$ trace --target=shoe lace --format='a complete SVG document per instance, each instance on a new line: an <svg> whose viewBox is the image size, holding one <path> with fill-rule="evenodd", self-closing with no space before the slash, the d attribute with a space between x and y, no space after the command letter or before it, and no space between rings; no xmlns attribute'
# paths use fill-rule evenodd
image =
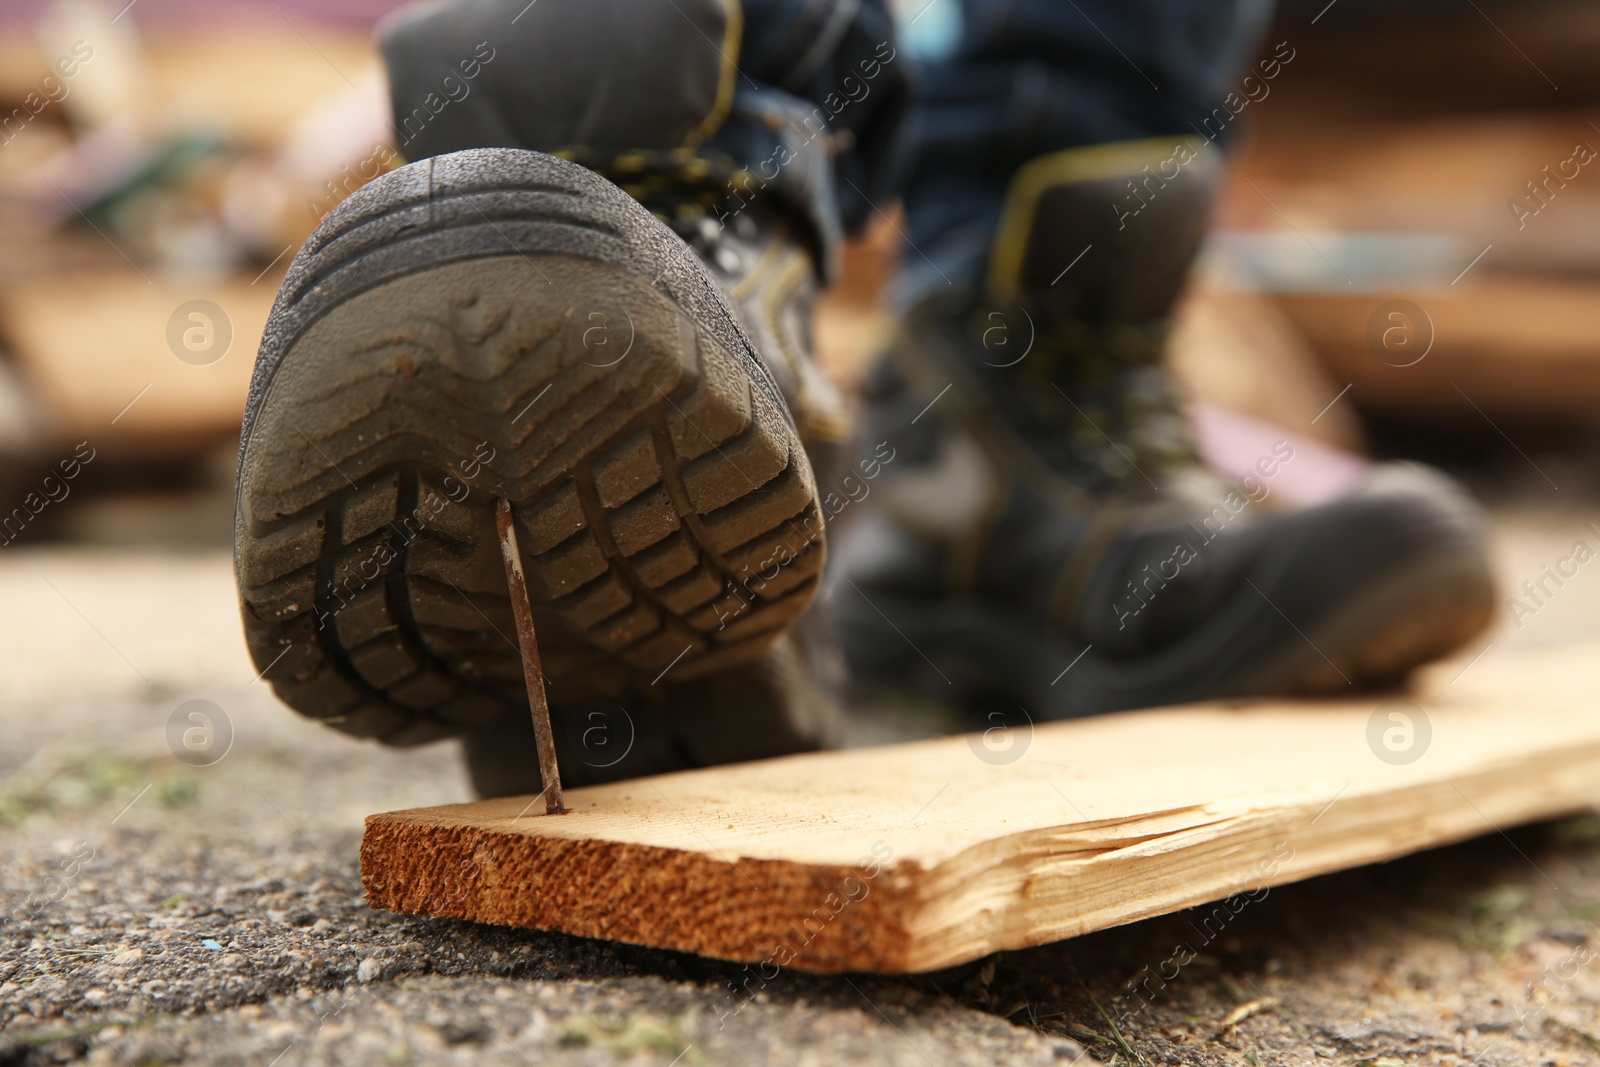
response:
<svg viewBox="0 0 1600 1067"><path fill-rule="evenodd" d="M638 149L606 156L580 146L570 146L552 153L581 165L616 184L692 244L707 244L721 228L719 221L745 202L758 184L753 174L730 157L683 148L664 150Z"/></svg>
<svg viewBox="0 0 1600 1067"><path fill-rule="evenodd" d="M749 212L745 211L764 184L731 157L681 148L663 151L640 149L605 157L579 147L567 147L554 154L578 163L617 185L671 228L702 261L735 278L747 264L725 244L729 223L747 239L754 232Z"/></svg>
<svg viewBox="0 0 1600 1067"><path fill-rule="evenodd" d="M1094 327L1080 321L1055 323L1037 337L1033 350L1013 368L1013 376L999 391L1012 395L1002 405L1022 415L1024 436L1046 460L1080 475L1086 473L1097 488L1147 487L1155 474L1196 465L1200 460L1182 408L1182 399L1162 361L1168 329L1165 322Z"/></svg>

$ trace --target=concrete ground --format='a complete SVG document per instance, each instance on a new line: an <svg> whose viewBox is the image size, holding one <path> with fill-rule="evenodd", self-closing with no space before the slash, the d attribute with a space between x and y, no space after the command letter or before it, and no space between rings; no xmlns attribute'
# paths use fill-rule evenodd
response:
<svg viewBox="0 0 1600 1067"><path fill-rule="evenodd" d="M255 680L239 635L229 558L224 551L9 546L0 557L0 910L0 1064L87 1061L100 1064L217 1063L796 1064L1041 1064L1077 1062L1085 1045L1105 1064L1600 1065L1600 931L1600 822L1590 816L1500 833L1398 862L1277 889L1220 925L1196 913L1178 914L929 976L816 978L788 972L742 1008L728 987L738 969L689 957L561 936L372 913L360 898L357 853L362 818L372 812L469 798L451 746L397 752L349 740L297 718ZM1501 513L1502 568L1512 588L1586 537L1585 514L1515 507ZM1484 638L1493 657L1510 647L1600 634L1600 575L1582 572L1534 615Z"/></svg>

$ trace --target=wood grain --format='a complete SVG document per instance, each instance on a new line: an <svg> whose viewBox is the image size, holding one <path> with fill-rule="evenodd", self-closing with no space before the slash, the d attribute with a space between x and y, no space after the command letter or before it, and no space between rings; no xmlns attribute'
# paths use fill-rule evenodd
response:
<svg viewBox="0 0 1600 1067"><path fill-rule="evenodd" d="M390 910L570 932L776 967L816 971L916 972L952 965L999 950L1044 943L1214 900L1234 912L1276 884L1376 861L1588 806L1600 795L1600 707L1592 697L1600 672L1594 644L1497 658L1440 668L1409 698L1207 704L1050 724L995 737L965 736L688 772L569 792L570 815L544 816L534 797L371 815L362 845L363 878L370 903ZM1382 731L1403 727L1390 712L1410 716L1418 758L1408 764L1385 761Z"/></svg>

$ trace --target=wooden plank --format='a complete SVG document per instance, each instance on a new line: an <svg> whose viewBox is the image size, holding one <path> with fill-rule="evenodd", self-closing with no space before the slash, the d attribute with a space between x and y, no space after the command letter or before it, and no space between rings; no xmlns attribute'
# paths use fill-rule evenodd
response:
<svg viewBox="0 0 1600 1067"><path fill-rule="evenodd" d="M1043 725L1001 737L957 737L688 772L569 792L570 815L539 815L535 797L372 815L362 843L363 880L374 907L548 929L809 971L916 972L972 960L994 951L1044 943L1210 901L1234 911L1269 886L1376 861L1588 806L1600 795L1600 705L1593 699L1600 646L1588 644L1484 660L1440 669L1411 701L1216 703ZM1380 758L1393 712L1414 724L1411 763Z"/></svg>
<svg viewBox="0 0 1600 1067"><path fill-rule="evenodd" d="M92 12L71 25L41 26L41 34L11 33L0 39L0 98L15 108L68 49L74 37L83 37L95 50L68 83L68 98L80 105L93 96L93 110L147 117L173 112L247 143L275 146L287 141L301 118L382 70L374 40L365 29L345 29L306 18L293 27L268 6L251 21L160 20L142 26L137 42L127 42L110 21L118 9Z"/></svg>
<svg viewBox="0 0 1600 1067"><path fill-rule="evenodd" d="M1589 422L1600 400L1600 286L1580 280L1527 279L1493 274L1454 289L1401 291L1379 294L1279 293L1281 305L1294 325L1308 338L1334 376L1352 384L1351 397L1364 409L1398 415L1423 415L1440 420L1461 420L1483 425L1474 403L1492 418L1544 422L1554 419ZM1381 304L1402 299L1422 308L1428 320L1414 323L1420 345L1431 332L1432 344L1425 357L1411 365L1397 366L1405 357L1392 354L1386 363L1368 342L1369 321Z"/></svg>
<svg viewBox="0 0 1600 1067"><path fill-rule="evenodd" d="M1219 209L1222 229L1277 232L1328 251L1323 234L1451 235L1460 241L1460 260L1433 283L1441 290L1486 246L1494 247L1466 278L1471 281L1495 272L1554 277L1591 275L1600 264L1600 251L1588 237L1600 223L1600 184L1590 181L1593 163L1579 165L1573 157L1578 142L1600 145L1584 117L1567 113L1451 116L1431 119L1330 121L1324 117L1273 110L1270 105L1261 109L1263 132L1244 147ZM1545 166L1555 177L1536 199L1526 183L1546 181ZM1334 275L1328 291L1349 291L1345 281ZM1521 201L1532 214L1512 213L1512 201Z"/></svg>
<svg viewBox="0 0 1600 1067"><path fill-rule="evenodd" d="M155 273L147 280L128 270L51 277L16 284L0 292L0 327L51 424L64 440L87 438L117 454L181 454L237 435L254 359L285 263L257 284L233 275L189 285ZM181 355L169 336L176 318L179 332L195 326L212 332L193 335L216 348ZM203 299L211 304L192 319L184 311Z"/></svg>
<svg viewBox="0 0 1600 1067"><path fill-rule="evenodd" d="M1287 94L1260 109L1260 133L1243 146L1219 212L1224 233L1277 237L1322 273L1321 288L1290 280L1273 297L1340 386L1352 383L1350 398L1364 412L1483 424L1462 393L1492 419L1586 422L1600 401L1599 247L1591 236L1600 225L1600 185L1586 175L1598 163L1579 164L1578 145L1600 145L1584 117L1568 112L1452 115L1328 114L1325 101L1297 103ZM1369 320L1391 323L1379 306L1398 299L1418 305L1432 322L1418 331L1434 338L1425 358L1407 367L1402 353L1376 350L1368 338ZM1348 259L1339 254L1342 243L1365 238L1443 246L1444 252Z"/></svg>

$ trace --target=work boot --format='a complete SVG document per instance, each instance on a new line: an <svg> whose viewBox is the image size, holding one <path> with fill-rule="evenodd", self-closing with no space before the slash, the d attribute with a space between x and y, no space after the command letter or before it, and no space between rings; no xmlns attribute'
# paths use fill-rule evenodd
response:
<svg viewBox="0 0 1600 1067"><path fill-rule="evenodd" d="M1219 153L1200 142L1161 140L1076 149L1036 160L1018 173L1009 190L983 293L937 292L912 307L867 385L868 440L889 440L897 452L835 558L841 577L833 597L843 647L861 686L950 704L982 720L1023 714L1038 719L1244 694L1344 693L1394 682L1418 664L1456 649L1485 627L1494 608L1483 517L1465 493L1442 475L1411 463L1377 465L1354 492L1299 511L1282 509L1271 480L1296 461L1292 440L1276 443L1236 485L1213 476L1199 463L1162 356L1172 310L1201 241L1221 171Z"/></svg>
<svg viewBox="0 0 1600 1067"><path fill-rule="evenodd" d="M497 497L511 502L566 780L576 783L814 748L828 740L831 710L791 628L814 597L826 550L815 476L784 389L803 397L813 427L825 421L802 324L814 289L810 251L781 214L752 207L722 226L687 208L708 172L688 154L635 157L622 169L661 176L646 198L696 241L693 247L648 208L587 167L521 149L476 149L416 161L363 187L325 219L292 264L267 327L246 410L237 494L236 561L249 649L279 696L298 711L348 733L403 746L461 734L480 793L539 790L523 671L493 515Z"/></svg>

